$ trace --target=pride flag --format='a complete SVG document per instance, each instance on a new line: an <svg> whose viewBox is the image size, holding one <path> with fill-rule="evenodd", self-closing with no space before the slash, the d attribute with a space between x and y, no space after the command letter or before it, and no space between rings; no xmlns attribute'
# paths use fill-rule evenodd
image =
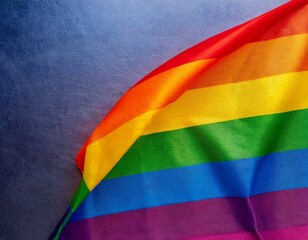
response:
<svg viewBox="0 0 308 240"><path fill-rule="evenodd" d="M77 165L83 174L83 179L73 197L69 208L50 238L59 239L150 239L237 240L268 239L291 240L308 239L308 0L294 0L263 15L202 42L178 55L155 70L141 80L124 95L95 130L77 155Z"/></svg>

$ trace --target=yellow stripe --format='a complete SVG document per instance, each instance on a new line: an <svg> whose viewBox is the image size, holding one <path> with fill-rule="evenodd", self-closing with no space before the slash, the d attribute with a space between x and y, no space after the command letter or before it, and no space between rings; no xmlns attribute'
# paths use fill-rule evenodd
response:
<svg viewBox="0 0 308 240"><path fill-rule="evenodd" d="M175 102L159 110L154 110L141 115L128 122L103 138L89 145L86 151L85 167L84 172L84 180L91 191L108 173L140 135L183 128L191 126L206 124L254 116L270 114L308 108L308 71L303 72L291 73L268 77L250 81L190 90L183 95Z"/></svg>

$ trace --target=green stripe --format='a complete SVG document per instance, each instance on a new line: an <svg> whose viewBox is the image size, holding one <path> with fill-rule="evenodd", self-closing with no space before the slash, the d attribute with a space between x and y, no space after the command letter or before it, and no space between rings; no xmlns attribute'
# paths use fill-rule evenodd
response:
<svg viewBox="0 0 308 240"><path fill-rule="evenodd" d="M82 179L80 184L73 195L72 199L71 200L70 206L72 210L72 212L76 212L75 211L80 204L88 194L90 192L84 180L85 179Z"/></svg>
<svg viewBox="0 0 308 240"><path fill-rule="evenodd" d="M85 179L82 179L78 187L74 193L70 203L70 208L71 208L68 214L58 229L57 233L53 239L56 240L58 239L63 229L69 220L72 215L80 205L82 202L86 197L90 191L89 190L84 180Z"/></svg>
<svg viewBox="0 0 308 240"><path fill-rule="evenodd" d="M290 112L247 118L218 123L198 126L172 131L152 134L140 137L106 177L108 179L135 174L173 168L212 162L225 161L262 156L273 152L277 152L308 148L308 109Z"/></svg>

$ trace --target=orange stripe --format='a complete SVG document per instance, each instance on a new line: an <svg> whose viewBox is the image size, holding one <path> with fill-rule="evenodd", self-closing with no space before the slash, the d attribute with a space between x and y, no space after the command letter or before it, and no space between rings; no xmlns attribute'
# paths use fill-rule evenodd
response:
<svg viewBox="0 0 308 240"><path fill-rule="evenodd" d="M244 46L236 51L223 58L200 76L193 88L201 88L216 85L220 85L229 83L238 82L286 73L298 71L303 71L308 69L308 34L301 34L298 35L271 40L262 42L249 44Z"/></svg>
<svg viewBox="0 0 308 240"><path fill-rule="evenodd" d="M150 110L158 109L177 99L186 89L190 88L191 82L188 80L196 78L202 71L210 66L216 60L204 60L187 64L162 73L153 77L142 84L135 87L126 93L118 102L105 118L98 126L84 145L79 152L76 158L77 165L82 172L83 172L85 152L88 145L89 144L94 142L111 132L126 122Z"/></svg>
<svg viewBox="0 0 308 240"><path fill-rule="evenodd" d="M253 43L244 46L228 56L219 60L202 60L186 64L159 74L132 89L124 95L112 110L98 126L77 156L77 163L80 169L83 169L84 156L87 145L101 138L126 122L148 111L161 108L174 101L188 89L224 84L231 82L237 82L289 72L303 71L308 69L308 62L306 54L307 50L307 46L308 34L302 34L293 36Z"/></svg>

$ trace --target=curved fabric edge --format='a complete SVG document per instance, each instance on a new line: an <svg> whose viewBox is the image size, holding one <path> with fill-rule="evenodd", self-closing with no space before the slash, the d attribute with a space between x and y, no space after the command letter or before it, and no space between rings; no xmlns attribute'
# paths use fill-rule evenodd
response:
<svg viewBox="0 0 308 240"><path fill-rule="evenodd" d="M102 181L86 198L71 217L71 221L75 221L88 218L133 210L179 203L209 199L223 197L246 197L268 192L299 188L308 187L308 181L307 175L308 169L307 161L308 157L308 149L275 153L262 157L226 162L209 163L191 166L153 172L106 180Z"/></svg>
<svg viewBox="0 0 308 240"><path fill-rule="evenodd" d="M286 4L258 18L258 21L252 21L246 26L248 29L253 28L249 31L250 33L249 35L243 26L239 26L239 35L236 39L231 33L231 39L229 39L224 36L219 36L223 37L222 44L228 44L234 48L231 52L238 48L246 42L242 43L237 40L241 39L241 40L245 39L258 36L258 35L254 35L259 31L259 36L263 32L270 26L283 16L286 17L287 13L294 11L301 6L305 5L304 1L293 1ZM95 130L93 133L84 145L79 152L76 157L76 162L79 169L83 172L84 159L86 148L88 144L98 139L94 136ZM227 50L221 50L219 44L216 43L217 39L212 43L219 51L225 51ZM298 33L303 33L307 30L307 26L305 26L304 21L302 21L305 31L302 30ZM290 31L279 36L289 36L292 31L291 29ZM298 29L294 26L302 25L293 23L293 28ZM112 110L106 117L105 119L112 115ZM228 49L225 55L231 53ZM195 75L198 75L198 71L196 71ZM264 24L268 21L268 25ZM293 21L285 21L289 23ZM117 108L117 104L113 109ZM185 88L185 83L182 87ZM197 48L196 48L199 52L201 51ZM263 19L262 21L259 19ZM277 32L277 30L273 32ZM258 29L258 31L255 30ZM211 66L211 64L208 65Z"/></svg>
<svg viewBox="0 0 308 240"><path fill-rule="evenodd" d="M308 213L302 209L308 209L308 188L302 189L290 190L267 193L248 198L222 198L184 203L132 211L87 219L74 222L69 222L62 234L63 239L87 239L91 236L98 239L186 239L196 236L212 235L213 234L220 235L235 232L249 231L253 233L260 231L285 228L295 226L308 224ZM255 229L255 225L250 206L252 206L256 219L258 230Z"/></svg>
<svg viewBox="0 0 308 240"><path fill-rule="evenodd" d="M306 1L291 1L294 2L298 2L300 4L298 5L302 4L306 4L308 2ZM295 5L294 4L294 6L295 6Z"/></svg>

